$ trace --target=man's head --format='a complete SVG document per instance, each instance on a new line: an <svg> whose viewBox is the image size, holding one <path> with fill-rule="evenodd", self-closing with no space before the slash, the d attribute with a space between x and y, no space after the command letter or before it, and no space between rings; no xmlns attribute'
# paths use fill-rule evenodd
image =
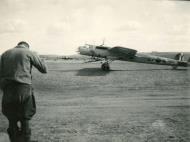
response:
<svg viewBox="0 0 190 142"><path fill-rule="evenodd" d="M28 43L24 41L19 42L17 45L19 46L23 46L29 48L30 47Z"/></svg>

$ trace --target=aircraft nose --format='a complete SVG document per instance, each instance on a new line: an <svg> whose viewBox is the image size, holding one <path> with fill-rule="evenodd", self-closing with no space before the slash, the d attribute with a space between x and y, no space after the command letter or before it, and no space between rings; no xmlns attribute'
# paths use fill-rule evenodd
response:
<svg viewBox="0 0 190 142"><path fill-rule="evenodd" d="M80 53L82 49L82 46L79 46L78 49L79 54Z"/></svg>
<svg viewBox="0 0 190 142"><path fill-rule="evenodd" d="M78 48L78 52L81 53L83 53L85 51L85 47L83 46L79 46Z"/></svg>

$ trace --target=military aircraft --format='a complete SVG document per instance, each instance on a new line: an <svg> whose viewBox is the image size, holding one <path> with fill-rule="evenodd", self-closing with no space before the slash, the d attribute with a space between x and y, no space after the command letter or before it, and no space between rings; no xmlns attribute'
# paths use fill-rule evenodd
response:
<svg viewBox="0 0 190 142"><path fill-rule="evenodd" d="M137 53L137 50L132 49L124 47L118 46L112 47L104 46L103 44L98 46L96 45L86 44L83 46L79 46L78 49L79 54L84 55L91 56L92 58L91 57L92 60L88 62L102 61L101 69L105 71L109 71L110 69L110 63L115 60L119 60L133 62L151 64L162 65L166 65L171 66L174 68L172 69L177 69L177 67L186 67L190 66L189 62L183 60L183 53L176 55L176 59L172 59L164 57L157 56L148 54Z"/></svg>

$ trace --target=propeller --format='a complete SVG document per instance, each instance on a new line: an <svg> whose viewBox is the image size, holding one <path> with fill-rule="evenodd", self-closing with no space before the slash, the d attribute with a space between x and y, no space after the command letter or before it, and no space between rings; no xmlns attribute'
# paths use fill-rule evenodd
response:
<svg viewBox="0 0 190 142"><path fill-rule="evenodd" d="M104 46L105 42L105 38L104 37L102 44L99 46Z"/></svg>

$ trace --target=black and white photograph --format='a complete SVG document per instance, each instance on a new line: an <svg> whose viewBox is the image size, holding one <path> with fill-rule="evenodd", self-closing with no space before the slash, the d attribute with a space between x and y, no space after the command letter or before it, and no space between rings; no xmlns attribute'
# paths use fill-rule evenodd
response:
<svg viewBox="0 0 190 142"><path fill-rule="evenodd" d="M190 1L186 0L35 0L0 0L0 142L190 142Z"/></svg>

